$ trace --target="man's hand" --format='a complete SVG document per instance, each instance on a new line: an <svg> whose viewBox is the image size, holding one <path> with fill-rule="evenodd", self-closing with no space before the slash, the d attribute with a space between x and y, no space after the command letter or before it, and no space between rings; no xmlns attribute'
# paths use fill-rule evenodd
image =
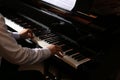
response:
<svg viewBox="0 0 120 80"><path fill-rule="evenodd" d="M51 44L48 46L47 47L51 52L52 55L56 54L57 56L62 57L63 57L62 51L61 47L56 45Z"/></svg>
<svg viewBox="0 0 120 80"><path fill-rule="evenodd" d="M20 32L19 33L21 38L27 39L28 38L33 38L33 34L31 30L29 29L24 29Z"/></svg>

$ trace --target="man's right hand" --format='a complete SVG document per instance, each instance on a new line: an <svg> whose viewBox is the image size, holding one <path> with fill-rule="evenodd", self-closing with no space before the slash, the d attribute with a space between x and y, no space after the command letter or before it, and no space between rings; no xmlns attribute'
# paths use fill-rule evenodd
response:
<svg viewBox="0 0 120 80"><path fill-rule="evenodd" d="M54 55L55 54L59 56L59 57L63 57L62 51L61 47L56 45L51 44L48 46L46 47L51 51L51 55Z"/></svg>

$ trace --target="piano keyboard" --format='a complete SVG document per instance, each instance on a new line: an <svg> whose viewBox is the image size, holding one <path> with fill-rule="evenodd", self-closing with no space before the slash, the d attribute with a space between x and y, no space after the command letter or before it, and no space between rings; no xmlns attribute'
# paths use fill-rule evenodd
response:
<svg viewBox="0 0 120 80"><path fill-rule="evenodd" d="M72 48L68 45L67 45L65 41L65 43L61 41L57 35L52 33L48 33L50 34L46 34L41 36L36 36L36 34L33 36L35 36L34 39L31 40L33 41L41 47L45 47L50 44L56 44L62 47L63 51L63 55L65 56L61 57L60 57L56 55L55 56L61 60L68 64L74 68L77 69L79 65L80 65L91 60L91 59L84 56L77 50L73 48ZM16 20L9 19L5 17L5 19L6 25L7 25L11 28L17 31L18 32L19 32L24 29L23 25L19 24L21 25L17 24ZM39 33L39 30L38 31Z"/></svg>

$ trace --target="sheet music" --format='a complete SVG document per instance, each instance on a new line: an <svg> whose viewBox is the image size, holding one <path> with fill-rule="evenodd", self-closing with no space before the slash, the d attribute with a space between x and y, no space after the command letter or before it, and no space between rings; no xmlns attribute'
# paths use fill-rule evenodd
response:
<svg viewBox="0 0 120 80"><path fill-rule="evenodd" d="M70 11L74 8L76 1L77 0L41 0L43 1L51 4L64 9Z"/></svg>

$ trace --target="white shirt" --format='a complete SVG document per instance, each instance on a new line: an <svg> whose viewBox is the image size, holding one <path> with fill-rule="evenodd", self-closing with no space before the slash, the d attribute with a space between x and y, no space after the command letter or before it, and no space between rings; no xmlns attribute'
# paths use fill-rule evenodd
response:
<svg viewBox="0 0 120 80"><path fill-rule="evenodd" d="M2 15L0 13L0 56L4 58L10 62L12 63L21 65L22 64L26 64L30 65L31 64L38 63L48 58L48 56L49 58L51 53L49 49L45 48L38 48L30 49L32 48L23 47L17 43L14 37L13 37L14 35L17 39L19 37L18 34L14 33L16 34L13 33L12 35L7 31L7 27L6 27L4 19Z"/></svg>

